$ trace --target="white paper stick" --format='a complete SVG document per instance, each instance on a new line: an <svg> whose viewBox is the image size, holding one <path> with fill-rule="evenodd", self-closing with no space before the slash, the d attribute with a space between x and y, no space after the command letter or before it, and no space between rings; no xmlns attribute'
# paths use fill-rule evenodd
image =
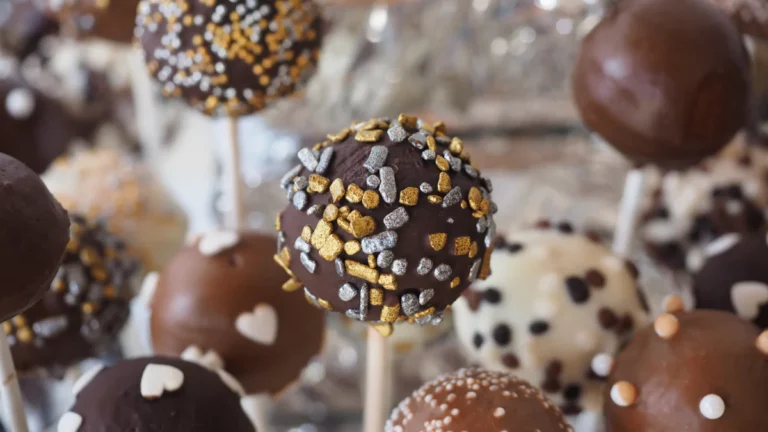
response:
<svg viewBox="0 0 768 432"><path fill-rule="evenodd" d="M3 383L1 392L3 411L5 418L7 424L13 432L28 432L28 427L22 398L17 375L11 354L6 335L2 334L0 337L0 374Z"/></svg>
<svg viewBox="0 0 768 432"><path fill-rule="evenodd" d="M389 345L385 337L372 327L369 327L367 338L367 355L364 409L364 432L382 432L388 414L391 383L391 359Z"/></svg>
<svg viewBox="0 0 768 432"><path fill-rule="evenodd" d="M238 119L235 117L230 117L229 122L229 145L227 149L227 154L228 158L227 169L228 178L230 182L230 191L231 207L229 215L229 220L230 226L237 230L242 230L246 228L244 202L242 186L242 178L241 161L239 143Z"/></svg>
<svg viewBox="0 0 768 432"><path fill-rule="evenodd" d="M613 242L613 252L622 257L627 257L630 252L636 229L638 215L642 201L642 197L646 179L645 170L638 168L628 172L625 181Z"/></svg>

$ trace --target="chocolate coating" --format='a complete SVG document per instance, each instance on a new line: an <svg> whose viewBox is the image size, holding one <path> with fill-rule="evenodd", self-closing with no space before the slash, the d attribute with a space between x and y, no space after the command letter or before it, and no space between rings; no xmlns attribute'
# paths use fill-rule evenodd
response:
<svg viewBox="0 0 768 432"><path fill-rule="evenodd" d="M149 71L160 83L166 96L182 98L193 107L207 114L238 116L261 110L269 103L293 93L300 88L313 72L318 59L321 40L321 20L319 8L313 0L235 0L224 2L212 2L200 0L142 0L139 6L136 35L142 47Z"/></svg>
<svg viewBox="0 0 768 432"><path fill-rule="evenodd" d="M416 432L444 430L501 432L506 430L524 432L553 432L573 430L567 423L562 414L537 388L512 375L476 368L461 370L438 378L426 384L400 403L394 411L385 426L385 432Z"/></svg>
<svg viewBox="0 0 768 432"><path fill-rule="evenodd" d="M630 398L628 407L617 406L607 389L604 410L608 432L642 431L667 432L691 431L704 432L734 432L756 430L768 430L768 422L764 401L768 400L768 357L755 347L759 332L754 325L731 314L718 311L698 310L673 314L679 322L679 330L668 339L661 338L651 326L639 332L616 358L609 380L608 390L619 381L629 382L637 391L636 398ZM725 411L719 418L709 419L703 414L710 411L699 407L706 395L715 395L725 402Z"/></svg>
<svg viewBox="0 0 768 432"><path fill-rule="evenodd" d="M304 162L284 178L283 185L293 202L279 217L278 229L286 240L277 246L280 251L276 258L288 271L297 287L304 286L309 299L324 309L338 311L358 320L388 323L406 321L438 324L443 312L473 280L487 276L491 242L495 236L494 205L490 200L491 185L471 165L462 140L448 138L441 126L434 130L432 125L401 114L401 121L372 120L343 131L316 147L319 168L309 169L316 157L308 148L298 154ZM361 143L370 134L379 138Z"/></svg>
<svg viewBox="0 0 768 432"><path fill-rule="evenodd" d="M585 123L633 162L640 165L653 164L666 168L678 168L693 164L721 149L746 122L750 76L750 62L740 34L725 15L706 2L698 0L633 0L619 2L583 41L572 77L572 88L575 101Z"/></svg>
<svg viewBox="0 0 768 432"><path fill-rule="evenodd" d="M732 20L740 30L744 33L759 39L768 40L768 4L762 0L711 0L716 6L728 13Z"/></svg>
<svg viewBox="0 0 768 432"><path fill-rule="evenodd" d="M36 51L42 39L47 36L57 34L59 30L59 25L55 20L45 14L35 0L4 0L3 5L0 9L0 43L4 49L21 59L25 58Z"/></svg>
<svg viewBox="0 0 768 432"><path fill-rule="evenodd" d="M45 0L50 13L57 17L60 21L70 23L72 30L76 31L78 37L97 37L127 44L133 40L135 21L139 0Z"/></svg>
<svg viewBox="0 0 768 432"><path fill-rule="evenodd" d="M285 293L282 289L284 275L272 259L275 238L254 233L240 234L236 245L225 249L213 256L202 255L199 248L200 241L181 250L162 271L151 303L151 334L154 347L158 354L179 355L193 345L205 352L212 350L222 358L225 369L241 382L248 394L278 393L296 380L307 363L321 350L325 324L323 313L308 305L300 293ZM260 326L253 330L257 333L248 337L236 327L236 322L245 314L253 313L260 306L270 308L274 313L275 321L253 318ZM270 342L270 329L275 329L274 339ZM210 233L201 237L212 236L217 233Z"/></svg>
<svg viewBox="0 0 768 432"><path fill-rule="evenodd" d="M77 432L129 431L138 432L182 431L195 432L225 431L232 432L256 432L255 428L241 407L239 395L227 386L218 374L200 365L175 358L163 357L147 357L127 360L101 370L91 380L77 395L74 405L66 415L76 414L83 421ZM177 390L164 392L160 397L151 399L142 395L141 383L149 365L167 365L183 373L183 383Z"/></svg>
<svg viewBox="0 0 768 432"><path fill-rule="evenodd" d="M48 288L57 271L69 239L69 221L67 213L53 197L38 176L26 166L17 160L5 154L0 153L0 202L4 204L5 211L0 212L0 246L0 270L5 279L0 295L0 323L24 311L38 301Z"/></svg>
<svg viewBox="0 0 768 432"><path fill-rule="evenodd" d="M51 370L54 376L76 362L99 354L115 344L118 335L129 316L129 301L135 292L136 275L138 268L136 259L126 253L122 240L109 233L99 222L91 223L80 215L71 215L71 238L61 265L49 289L38 302L24 312L3 323L17 370L21 373L29 373L40 369Z"/></svg>

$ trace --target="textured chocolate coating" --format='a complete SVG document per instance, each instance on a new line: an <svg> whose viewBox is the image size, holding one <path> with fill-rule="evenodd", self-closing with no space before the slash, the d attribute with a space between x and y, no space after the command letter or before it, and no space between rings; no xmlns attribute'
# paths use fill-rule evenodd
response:
<svg viewBox="0 0 768 432"><path fill-rule="evenodd" d="M77 37L97 37L127 44L133 40L136 14L138 5L140 0L42 0L46 1L48 10L62 22L68 23L71 30L77 31Z"/></svg>
<svg viewBox="0 0 768 432"><path fill-rule="evenodd" d="M474 368L476 369L462 369L454 373L442 376L426 384L400 403L394 411L385 426L385 432L419 432L444 430L498 432L506 431L525 432L547 432L572 431L562 414L539 390L513 375Z"/></svg>
<svg viewBox="0 0 768 432"><path fill-rule="evenodd" d="M26 166L17 160L5 154L0 153L0 201L5 207L5 211L0 212L0 246L0 272L4 275L5 281L0 292L0 321L4 321L26 310L42 297L48 288L57 271L69 239L69 228L70 224L67 213L49 192L39 177Z"/></svg>
<svg viewBox="0 0 768 432"><path fill-rule="evenodd" d="M41 300L23 313L3 323L17 370L21 373L33 372L40 369L51 370L55 376L75 362L98 355L117 342L117 336L129 317L129 301L136 289L137 260L126 253L122 240L109 233L99 222L91 223L78 215L71 215L71 238L61 265L50 287Z"/></svg>
<svg viewBox="0 0 768 432"><path fill-rule="evenodd" d="M768 418L765 411L765 402L768 398L768 355L761 353L756 346L759 331L754 325L724 311L699 311L674 313L679 323L679 330L668 339L660 338L652 326L640 331L616 358L606 394L604 409L607 432L645 431L664 432L694 431L701 432L732 432L768 430ZM629 382L637 391L636 400L629 399L628 407L618 406L611 398L610 389L619 381ZM725 403L725 411L719 419L709 419L703 415L700 404L706 395L718 395Z"/></svg>
<svg viewBox="0 0 768 432"><path fill-rule="evenodd" d="M711 0L716 6L722 9L729 14L732 20L742 32L759 39L768 40L768 4L763 0Z"/></svg>
<svg viewBox="0 0 768 432"><path fill-rule="evenodd" d="M308 148L298 154L304 162L284 177L283 185L293 203L279 216L278 228L285 241L279 244L276 259L290 272L295 290L304 285L309 300L325 309L340 312L358 320L388 323L406 321L438 324L443 312L473 280L487 276L491 241L495 236L494 205L490 200L491 184L471 166L468 153L460 139L449 139L442 126L436 128L413 117L400 115L401 121L372 120L344 130L316 147L320 168L308 169L316 158ZM367 135L379 136L371 142L364 142Z"/></svg>
<svg viewBox="0 0 768 432"><path fill-rule="evenodd" d="M253 233L241 234L237 244L213 256L203 255L199 249L199 242L181 250L162 271L151 304L151 331L154 350L160 354L179 355L190 346L196 346L204 352L211 350L217 353L224 362L224 368L241 382L248 394L278 393L296 380L305 366L322 348L325 323L323 313L305 303L302 293L286 293L282 291L283 273L272 259L275 241L273 237ZM267 305L275 312L276 322L260 322L265 327L276 326L276 335L272 343L259 342L243 335L236 327L236 322L241 315L253 312L258 305Z"/></svg>
<svg viewBox="0 0 768 432"><path fill-rule="evenodd" d="M82 423L77 432L129 431L136 432L163 432L168 431L203 432L219 431L238 432L256 432L255 428L241 407L239 395L227 386L218 374L200 365L175 358L163 357L146 357L127 360L99 371L77 395L75 404L66 415L76 414L81 417ZM159 398L149 399L143 396L141 389L142 378L149 365L167 365L183 372L183 383L177 390L164 392Z"/></svg>
<svg viewBox="0 0 768 432"><path fill-rule="evenodd" d="M141 44L150 73L159 81L166 96L181 97L192 106L209 115L243 115L261 110L270 102L293 93L310 77L317 63L321 41L321 20L319 8L313 0L234 0L223 2L214 2L199 0L142 0L139 6L136 35Z"/></svg>
<svg viewBox="0 0 768 432"><path fill-rule="evenodd" d="M44 37L58 33L59 27L57 21L46 15L35 0L3 0L3 6L0 10L0 43L4 49L21 59L25 58L36 51L41 41Z"/></svg>
<svg viewBox="0 0 768 432"><path fill-rule="evenodd" d="M585 123L635 164L654 164L666 168L678 168L693 164L721 149L746 122L750 76L750 62L739 33L726 16L708 3L697 0L635 0L619 2L583 41L573 74L572 83L574 98Z"/></svg>

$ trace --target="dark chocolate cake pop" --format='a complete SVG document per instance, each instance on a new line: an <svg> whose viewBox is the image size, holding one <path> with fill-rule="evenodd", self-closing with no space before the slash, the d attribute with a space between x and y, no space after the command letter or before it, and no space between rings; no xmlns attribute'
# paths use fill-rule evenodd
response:
<svg viewBox="0 0 768 432"><path fill-rule="evenodd" d="M531 432L535 431L548 432L572 431L562 414L537 388L512 375L475 368L461 370L438 378L426 384L400 403L395 409L385 427L385 432L464 431L501 432L506 431Z"/></svg>
<svg viewBox="0 0 768 432"><path fill-rule="evenodd" d="M678 168L693 164L721 149L746 122L750 77L750 60L739 33L727 17L710 4L700 0L634 0L618 2L583 41L573 74L572 83L574 98L585 123L633 162L640 165L653 164L666 168Z"/></svg>
<svg viewBox="0 0 768 432"><path fill-rule="evenodd" d="M397 120L373 119L343 130L311 149L302 149L298 154L301 163L284 176L282 184L292 204L278 217L279 244L276 259L293 278L286 284L289 289L302 289L313 303L325 309L344 313L350 318L381 323L406 321L439 324L444 310L455 301L470 283L487 275L495 229L493 214L496 208L490 197L492 186L471 163L462 139L449 137L441 123L431 124L401 113Z"/></svg>
<svg viewBox="0 0 768 432"><path fill-rule="evenodd" d="M272 259L275 241L273 237L253 233L211 232L199 237L195 242L178 253L160 274L151 301L151 331L154 348L159 354L175 355L213 352L223 360L224 368L242 383L248 394L278 393L295 381L309 361L321 350L324 332L324 313L306 304L302 293L283 293L284 274Z"/></svg>
<svg viewBox="0 0 768 432"><path fill-rule="evenodd" d="M50 287L41 300L24 312L3 323L17 370L21 373L28 373L42 369L57 374L76 362L99 354L115 344L118 334L127 320L129 312L129 301L135 291L137 260L127 254L122 241L110 233L99 223L90 223L80 216L71 214L70 240L61 265Z"/></svg>
<svg viewBox="0 0 768 432"><path fill-rule="evenodd" d="M606 354L595 359L596 371L610 372L604 407L607 432L647 431L662 432L696 431L701 432L734 432L768 430L768 417L765 410L765 402L768 398L768 333L762 335L753 324L725 312L700 310L689 312L682 312L678 310L660 315L653 325L639 332L613 361ZM680 301L667 303L681 305Z"/></svg>
<svg viewBox="0 0 768 432"><path fill-rule="evenodd" d="M181 97L194 107L210 115L223 114L233 116L243 115L263 109L266 104L292 93L306 81L313 71L319 56L321 19L319 8L313 0L240 0L218 1L190 0L141 0L137 22L136 35L142 46L149 71L159 81L166 96Z"/></svg>
<svg viewBox="0 0 768 432"><path fill-rule="evenodd" d="M19 161L5 154L0 153L0 201L5 206L4 211L0 211L0 272L6 277L0 297L0 323L26 310L43 296L55 276L69 239L69 220L67 213L48 191L40 177Z"/></svg>
<svg viewBox="0 0 768 432"><path fill-rule="evenodd" d="M73 407L63 415L58 424L58 432L93 432L116 431L149 432L171 431L200 432L224 431L229 432L256 432L255 427L241 406L241 389L233 378L200 365L177 358L161 357L146 357L122 361L113 366L89 371L75 385L76 400Z"/></svg>
<svg viewBox="0 0 768 432"><path fill-rule="evenodd" d="M57 21L46 15L41 8L39 3L34 0L3 0L0 4L0 45L16 57L23 59L37 51L40 43L46 36L58 33L59 27Z"/></svg>
<svg viewBox="0 0 768 432"><path fill-rule="evenodd" d="M98 37L121 43L129 43L133 40L136 14L140 0L44 0L46 4L47 9L58 18L61 22L66 23L76 32L78 37Z"/></svg>
<svg viewBox="0 0 768 432"><path fill-rule="evenodd" d="M731 18L741 31L751 36L768 41L768 3L763 0L711 0L716 6L722 9L729 14Z"/></svg>

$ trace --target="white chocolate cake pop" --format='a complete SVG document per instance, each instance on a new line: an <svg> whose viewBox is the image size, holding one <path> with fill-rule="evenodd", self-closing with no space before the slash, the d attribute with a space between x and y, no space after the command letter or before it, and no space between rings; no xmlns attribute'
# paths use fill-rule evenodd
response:
<svg viewBox="0 0 768 432"><path fill-rule="evenodd" d="M636 327L644 325L647 318L645 303L637 283L637 270L631 262L616 256L591 235L576 234L568 223L539 222L536 229L517 232L498 242L491 259L492 276L475 284L454 306L456 328L460 339L473 360L488 368L509 371L539 386L568 415L576 415L584 410L598 411L601 404L602 380L590 373L592 357L601 352L615 353Z"/></svg>

